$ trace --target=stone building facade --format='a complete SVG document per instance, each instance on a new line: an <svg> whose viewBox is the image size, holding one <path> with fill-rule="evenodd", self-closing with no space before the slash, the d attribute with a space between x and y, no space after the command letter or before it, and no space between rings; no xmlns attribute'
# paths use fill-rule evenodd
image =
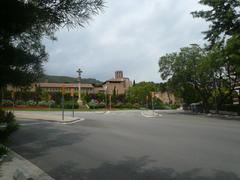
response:
<svg viewBox="0 0 240 180"><path fill-rule="evenodd" d="M114 88L116 92L116 94L124 94L132 84L128 77L127 78L123 77L123 72L121 71L116 71L115 73L115 77L111 79L106 81L102 84L91 84L81 83L81 92L84 93L94 94L101 93L113 94ZM72 88L76 94L78 91L78 83L50 83L47 82L43 83L34 83L29 87L29 91L34 92L38 86L42 90L48 92L61 92L63 87L64 87L66 93L70 93ZM16 89L9 85L8 84L7 89L10 91L16 90ZM21 88L17 88L17 91L19 89Z"/></svg>
<svg viewBox="0 0 240 180"><path fill-rule="evenodd" d="M107 94L113 94L114 92L115 91L117 95L120 95L126 93L126 92L129 88L130 87L132 86L132 82L127 78L123 76L123 71L116 71L115 73L115 77L104 82L103 84L103 88Z"/></svg>

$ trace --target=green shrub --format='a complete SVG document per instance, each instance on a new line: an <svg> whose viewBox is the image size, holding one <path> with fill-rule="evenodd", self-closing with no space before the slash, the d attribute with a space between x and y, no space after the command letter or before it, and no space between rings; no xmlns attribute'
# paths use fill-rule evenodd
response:
<svg viewBox="0 0 240 180"><path fill-rule="evenodd" d="M9 139L10 135L18 129L18 124L17 124L14 116L13 113L9 112L6 112L0 109L0 156L7 152L7 148L5 146L9 141Z"/></svg>
<svg viewBox="0 0 240 180"><path fill-rule="evenodd" d="M137 109L141 108L140 107L140 104L138 103L134 103L132 106L132 108Z"/></svg>
<svg viewBox="0 0 240 180"><path fill-rule="evenodd" d="M38 101L38 106L49 106L49 103L46 101L40 101L39 103Z"/></svg>
<svg viewBox="0 0 240 180"><path fill-rule="evenodd" d="M26 102L25 102L21 100L16 100L15 103L15 105L26 105Z"/></svg>
<svg viewBox="0 0 240 180"><path fill-rule="evenodd" d="M31 100L30 100L26 102L26 105L29 106L36 106L37 104L35 101Z"/></svg>
<svg viewBox="0 0 240 180"><path fill-rule="evenodd" d="M2 144L0 144L0 159L3 155L7 154L8 150L8 148Z"/></svg>
<svg viewBox="0 0 240 180"><path fill-rule="evenodd" d="M237 103L236 105L232 104L226 104L221 106L223 107L219 110L225 111L236 112L239 114L240 114L240 107Z"/></svg>
<svg viewBox="0 0 240 180"><path fill-rule="evenodd" d="M13 101L9 100L2 100L2 105L5 106L12 106L13 105Z"/></svg>
<svg viewBox="0 0 240 180"><path fill-rule="evenodd" d="M154 109L171 109L170 105L169 105L162 103L162 101L158 99L154 99Z"/></svg>
<svg viewBox="0 0 240 180"><path fill-rule="evenodd" d="M170 109L177 109L181 106L180 105L174 104L169 106L172 108Z"/></svg>
<svg viewBox="0 0 240 180"><path fill-rule="evenodd" d="M123 103L119 102L115 104L113 104L114 109L115 108L125 108Z"/></svg>
<svg viewBox="0 0 240 180"><path fill-rule="evenodd" d="M93 101L90 102L86 105L88 105L90 109L99 109L107 107L106 106L106 104L102 102L101 103L97 103Z"/></svg>
<svg viewBox="0 0 240 180"><path fill-rule="evenodd" d="M64 108L67 109L72 109L73 107L73 102L69 101L65 102L64 103ZM79 107L78 103L74 102L74 109L78 108ZM61 105L60 106L61 108Z"/></svg>
<svg viewBox="0 0 240 180"><path fill-rule="evenodd" d="M125 105L124 103L124 108L133 108L133 105L130 103L126 103Z"/></svg>

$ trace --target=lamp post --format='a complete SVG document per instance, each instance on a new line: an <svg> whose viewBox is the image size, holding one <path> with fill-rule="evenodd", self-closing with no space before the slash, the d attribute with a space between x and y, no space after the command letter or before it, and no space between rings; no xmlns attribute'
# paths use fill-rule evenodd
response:
<svg viewBox="0 0 240 180"><path fill-rule="evenodd" d="M78 101L79 107L80 109L83 104L82 100L81 99L81 76L82 70L80 68L77 70L78 76Z"/></svg>

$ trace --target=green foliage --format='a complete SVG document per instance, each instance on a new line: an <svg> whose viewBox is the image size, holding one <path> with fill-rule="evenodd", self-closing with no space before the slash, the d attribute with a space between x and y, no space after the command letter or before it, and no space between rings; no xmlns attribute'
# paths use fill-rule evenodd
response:
<svg viewBox="0 0 240 180"><path fill-rule="evenodd" d="M150 93L154 91L154 92L157 91L158 88L156 84L152 82L141 82L136 84L135 85L134 87L130 87L127 93L127 98L128 102L133 103L131 104L137 103L141 105L141 106L145 106L148 100L149 102L151 99Z"/></svg>
<svg viewBox="0 0 240 180"><path fill-rule="evenodd" d="M159 67L160 67L159 71L163 80L168 80L169 86L174 89L175 93L183 99L185 103L189 104L200 100L204 101L205 105L208 106L208 98L212 88L210 80L211 80L212 76L211 70L207 66L207 59L203 57L206 52L197 45L192 45L189 47L181 48L180 52L178 53L167 54L166 56L162 56L159 61Z"/></svg>
<svg viewBox="0 0 240 180"><path fill-rule="evenodd" d="M1 23L0 30L0 88L7 84L12 84L17 86L26 85L37 80L43 72L42 63L47 61L47 53L45 52L45 48L42 42L43 37L47 37L55 41L54 33L60 28L65 27L71 28L77 26L84 26L84 23L88 21L91 17L91 15L96 15L103 7L103 0L69 0L65 1L45 0L30 0L26 1L22 0L9 0L5 1L0 1L0 13L1 11L0 19Z"/></svg>
<svg viewBox="0 0 240 180"><path fill-rule="evenodd" d="M14 116L13 113L9 112L6 112L0 109L0 156L7 152L7 148L5 146L9 141L9 139L12 133L16 131L18 129L18 125L17 124Z"/></svg>
<svg viewBox="0 0 240 180"><path fill-rule="evenodd" d="M88 103L89 108L92 109L99 109L107 107L105 106L107 105L103 102L98 103L94 101L92 101Z"/></svg>
<svg viewBox="0 0 240 180"><path fill-rule="evenodd" d="M2 100L2 106L12 106L13 105L13 101L11 100Z"/></svg>
<svg viewBox="0 0 240 180"><path fill-rule="evenodd" d="M233 112L237 112L240 116L240 109L238 105L228 104L224 105L223 105L220 110L228 111Z"/></svg>
<svg viewBox="0 0 240 180"><path fill-rule="evenodd" d="M5 155L7 154L8 150L9 149L5 146L1 144L0 145L0 158Z"/></svg>
<svg viewBox="0 0 240 180"><path fill-rule="evenodd" d="M64 107L65 109L72 109L74 107L74 109L78 109L79 107L78 103L75 101L74 104L73 104L73 101L66 101L64 102ZM74 106L73 105L74 105Z"/></svg>
<svg viewBox="0 0 240 180"><path fill-rule="evenodd" d="M169 54L160 58L159 63L161 76L163 80L168 80L168 83L179 97L183 98L185 104L189 104L200 101L203 103L204 109L207 113L212 103L213 104L216 104L216 108L219 109L221 108L222 104L229 102L229 98L231 98L237 83L239 76L239 62L237 62L238 52L234 51L236 53L231 55L232 42L229 39L227 47L223 47L218 44L210 49L202 49L197 45L193 45L190 47L182 48L179 53L175 53ZM238 40L234 43L238 48ZM229 55L225 54L229 53Z"/></svg>
<svg viewBox="0 0 240 180"><path fill-rule="evenodd" d="M82 99L83 99L85 103L88 103L92 100L96 100L99 104L101 102L105 102L106 98L106 95L103 93L99 93L95 94L91 93L92 94L85 93L87 94L82 94Z"/></svg>
<svg viewBox="0 0 240 180"><path fill-rule="evenodd" d="M222 41L229 36L231 37L234 35L239 35L240 33L240 14L239 10L240 6L240 1L238 0L200 0L199 3L207 6L211 8L209 10L205 10L197 11L192 13L194 17L200 18L204 18L206 21L210 23L208 31L204 32L206 35L206 39L211 42L211 45L215 45L216 42Z"/></svg>
<svg viewBox="0 0 240 180"><path fill-rule="evenodd" d="M163 103L162 102L162 101L156 98L154 98L154 104L153 102L154 106L154 109L171 109L171 107L170 106Z"/></svg>

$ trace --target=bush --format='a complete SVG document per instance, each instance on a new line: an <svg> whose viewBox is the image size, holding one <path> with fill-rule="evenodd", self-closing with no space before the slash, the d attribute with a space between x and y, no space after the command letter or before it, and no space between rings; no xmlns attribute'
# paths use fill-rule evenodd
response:
<svg viewBox="0 0 240 180"><path fill-rule="evenodd" d="M236 105L232 104L226 104L221 106L223 107L219 110L225 111L236 112L239 114L240 114L240 107L237 103Z"/></svg>
<svg viewBox="0 0 240 180"><path fill-rule="evenodd" d="M49 103L46 101L41 101L37 103L39 104L37 105L42 106L49 106Z"/></svg>
<svg viewBox="0 0 240 180"><path fill-rule="evenodd" d="M115 104L112 106L115 108L125 108L123 103L119 102Z"/></svg>
<svg viewBox="0 0 240 180"><path fill-rule="evenodd" d="M14 116L13 113L9 112L6 112L0 109L0 157L7 152L6 144L10 141L9 140L10 135L18 129L18 124L17 124Z"/></svg>
<svg viewBox="0 0 240 180"><path fill-rule="evenodd" d="M20 100L16 100L15 105L26 105L26 103L24 101Z"/></svg>
<svg viewBox="0 0 240 180"><path fill-rule="evenodd" d="M133 105L130 103L126 103L125 105L124 103L124 108L133 108Z"/></svg>
<svg viewBox="0 0 240 180"><path fill-rule="evenodd" d="M13 105L13 101L9 100L2 100L2 105L5 106L12 106Z"/></svg>
<svg viewBox="0 0 240 180"><path fill-rule="evenodd" d="M176 109L180 108L180 105L174 104L169 106L172 108L170 109Z"/></svg>
<svg viewBox="0 0 240 180"><path fill-rule="evenodd" d="M73 105L73 102L69 101L65 101L67 102L64 102L64 108L67 109L72 109ZM75 102L74 105L74 109L75 109L79 107L78 103ZM61 105L60 106L61 108Z"/></svg>
<svg viewBox="0 0 240 180"><path fill-rule="evenodd" d="M55 107L56 104L54 100L50 100L49 102L48 100L48 105L49 103L51 107Z"/></svg>
<svg viewBox="0 0 240 180"><path fill-rule="evenodd" d="M137 109L139 109L140 108L140 104L138 103L134 103L132 107L132 108Z"/></svg>
<svg viewBox="0 0 240 180"><path fill-rule="evenodd" d="M97 103L94 101L92 101L87 104L88 105L90 109L96 109L105 108L106 106L106 104L102 102L101 103Z"/></svg>
<svg viewBox="0 0 240 180"><path fill-rule="evenodd" d="M158 99L155 99L154 102L154 109L171 109L170 105L169 105L162 103L162 101Z"/></svg>
<svg viewBox="0 0 240 180"><path fill-rule="evenodd" d="M0 144L0 159L3 155L7 154L8 150L8 148L2 144Z"/></svg>
<svg viewBox="0 0 240 180"><path fill-rule="evenodd" d="M30 100L26 102L26 105L29 106L34 106L38 104L35 102L36 101L31 100Z"/></svg>

